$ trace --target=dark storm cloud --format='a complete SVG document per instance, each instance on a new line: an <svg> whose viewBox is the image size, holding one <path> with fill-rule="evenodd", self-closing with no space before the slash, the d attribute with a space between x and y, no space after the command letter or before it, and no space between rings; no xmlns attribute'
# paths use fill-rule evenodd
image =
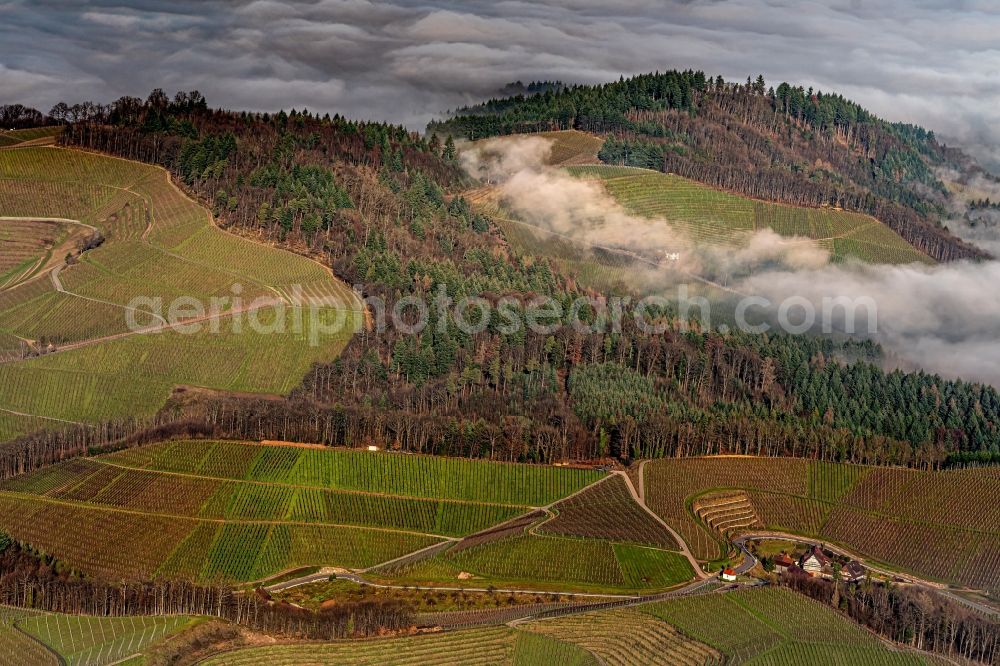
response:
<svg viewBox="0 0 1000 666"><path fill-rule="evenodd" d="M859 2L795 3L743 0L708 2L599 2L595 0L551 0L547 2L488 2L325 0L305 3L270 0L251 2L17 2L0 2L0 89L5 97L45 107L62 98L112 98L121 94L144 94L150 87L199 88L217 105L263 109L297 106L382 118L418 126L440 111L474 101L514 79L554 78L592 83L635 72L690 66L736 78L761 71L771 80L785 79L849 94L887 116L926 123L966 143L994 138L997 116L1000 13L985 2Z"/></svg>
<svg viewBox="0 0 1000 666"><path fill-rule="evenodd" d="M146 94L151 87L201 89L214 105L265 110L298 107L385 119L419 127L441 111L482 99L512 80L557 79L574 82L596 82L656 69L695 67L733 79L763 73L772 82L784 80L844 93L889 118L921 123L987 157L1000 141L1000 8L986 0L879 0L793 2L785 0L647 1L561 0L488 2L327 0L292 2L286 0L170 2L153 0L88 2L0 0L0 97L46 108L60 99L112 99L123 94Z"/></svg>

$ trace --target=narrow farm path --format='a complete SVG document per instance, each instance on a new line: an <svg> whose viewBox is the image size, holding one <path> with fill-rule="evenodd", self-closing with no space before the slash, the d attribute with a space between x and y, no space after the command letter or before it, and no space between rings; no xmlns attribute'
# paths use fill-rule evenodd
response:
<svg viewBox="0 0 1000 666"><path fill-rule="evenodd" d="M547 511L557 504L577 496L612 478L611 473L587 485L574 492L546 505L532 508Z"/></svg>
<svg viewBox="0 0 1000 666"><path fill-rule="evenodd" d="M125 310L124 311L152 317L160 321L162 325L167 326L168 324L167 320L157 313L141 310L110 301L87 296L67 290L62 283L59 276L66 264L64 263L51 269L50 275L53 286L59 292L77 298L93 302L104 304Z"/></svg>
<svg viewBox="0 0 1000 666"><path fill-rule="evenodd" d="M75 239L71 236L60 244L50 250L46 256L42 257L36 265L31 268L29 277L13 284L9 281L0 287L0 291L12 289L40 278L48 272L65 267L65 260L58 257L65 257L66 252L72 248ZM98 232L97 228L81 221L67 218L35 216L31 217L17 216L0 216L0 222L50 222L81 227L92 232ZM23 274L29 274L28 270Z"/></svg>
<svg viewBox="0 0 1000 666"><path fill-rule="evenodd" d="M646 464L649 460L643 460L639 463L638 470L638 477L637 492L641 502L645 504L645 497L644 470Z"/></svg>
<svg viewBox="0 0 1000 666"><path fill-rule="evenodd" d="M32 264L19 273L12 273L0 286L0 292L29 280L41 266L45 264L51 253L48 253L40 257Z"/></svg>
<svg viewBox="0 0 1000 666"><path fill-rule="evenodd" d="M544 611L537 614L513 620L505 624L512 627L528 622L554 618L596 611L633 606L661 601L679 597L719 592L723 593L730 590L748 586L742 585L734 585L719 589L715 588L708 591L703 591L704 586L713 585L718 581L714 576L707 579L695 581L679 588L651 595L639 595L621 598L615 601L572 606ZM581 594L576 596L589 596Z"/></svg>
<svg viewBox="0 0 1000 666"><path fill-rule="evenodd" d="M82 425L81 423L74 421L39 415L16 411L0 407L0 412L7 413L16 416L33 418L37 418L41 419L76 425Z"/></svg>
<svg viewBox="0 0 1000 666"><path fill-rule="evenodd" d="M703 581L711 576L702 570L701 565L691 552L688 546L682 537L658 515L646 505L644 499L640 496L627 473L617 470L611 473L621 476L624 480L629 491L635 502L655 520L667 530L675 540L679 546L683 555L687 558L693 569L696 577Z"/></svg>
<svg viewBox="0 0 1000 666"><path fill-rule="evenodd" d="M23 629L19 625L18 621L10 623L8 626L21 635L33 643L39 646L47 653L53 657L53 661L60 666L66 665L66 661L64 657L46 643ZM12 663L18 663L16 661Z"/></svg>
<svg viewBox="0 0 1000 666"><path fill-rule="evenodd" d="M331 575L358 583L386 589L415 589L424 590L485 592L490 590L483 588L478 588L447 586L425 586L378 584L365 579L361 575L390 565L412 560L416 561L431 557L459 542L465 538L476 537L475 533L462 538L443 537L443 541L352 573L334 572L330 570L312 573L264 587L269 592L279 591L328 579ZM543 506L527 508L532 512L543 511L548 515L544 520L532 526L527 532L534 534L536 529L555 516L551 510L555 505L574 497L614 477L614 473L610 473L568 495ZM592 598L633 599L638 595L603 594L588 592L567 592L559 593ZM537 593L539 590L493 588L494 591L504 593ZM487 529L494 530L506 523L519 520L523 514ZM700 583L708 576L699 576ZM700 566L694 566L695 570L700 573Z"/></svg>
<svg viewBox="0 0 1000 666"><path fill-rule="evenodd" d="M270 299L265 302L247 305L222 313L210 313L200 316L183 319L172 323L166 322L143 327L132 330L100 337L64 344L52 351L46 353L46 356L87 347L107 342L126 338L137 335L142 335L164 331L170 329L182 330L189 326L216 320L221 321L239 315L253 313L281 302L277 299ZM25 359L11 359L6 361L0 360L0 364L20 361ZM148 315L148 312L138 311Z"/></svg>
<svg viewBox="0 0 1000 666"><path fill-rule="evenodd" d="M551 509L556 505L583 493L612 478L610 473L594 482L568 495L550 503L544 506L536 507L531 507L536 511L540 510L546 514L545 518L531 526L527 531L531 535L539 536L536 531L557 516ZM516 520L521 517L518 517L511 520ZM500 526L494 526L491 530Z"/></svg>
<svg viewBox="0 0 1000 666"><path fill-rule="evenodd" d="M378 568L406 562L415 562L432 557L441 551L462 540L458 538L448 538L446 541L423 548L376 565L359 570L360 573L364 573L374 570Z"/></svg>
<svg viewBox="0 0 1000 666"><path fill-rule="evenodd" d="M49 136L43 136L35 139L23 140L18 140L18 142L10 145L0 146L0 150L14 150L26 148L55 145L56 136L51 135ZM0 136L13 136L6 132L0 132ZM14 135L13 138L18 139Z"/></svg>
<svg viewBox="0 0 1000 666"><path fill-rule="evenodd" d="M169 171L157 165L152 165L102 153L96 153L104 157L137 164L146 167L153 167L161 172L169 186L180 196L197 202L204 212L209 225L220 232L245 242L254 243L306 260L320 267L331 279L338 295L345 299L338 309L357 314L363 314L367 323L371 315L358 294L335 275L330 267L315 259L286 249L241 236L219 226L216 219L206 207L176 184ZM59 272L68 265L61 258L56 264L48 266L25 282L18 283L15 287L37 279L50 272L53 284L57 291L81 299L114 306L122 309L154 317L161 321L161 326L154 326L120 335L97 338L60 347L60 351L103 342L138 333L154 333L160 331L167 323L162 316L112 302L81 295L66 289L59 278ZM140 238L142 242L155 251L188 264L217 271L222 270L218 267L200 262L157 245L148 239L155 226L148 196L130 187L106 185L106 187L131 194L142 202L146 226ZM259 286L275 294L275 299L227 313L228 315L249 313L281 303L292 306L298 305L289 296L273 286L235 271L223 271L234 277ZM46 221L81 226L93 232L99 231L95 226L67 218L37 217L0 217L0 221ZM178 326L206 321L212 317L206 317L177 322ZM49 144L51 150L71 150ZM62 251L51 253L56 257Z"/></svg>
<svg viewBox="0 0 1000 666"><path fill-rule="evenodd" d="M330 579L330 577L342 572L339 568L325 567L314 573L306 574L279 582L274 584L262 586L265 591L273 593L279 592L314 583L326 581ZM285 575L288 572L283 572L263 580L253 581L250 585L256 585Z"/></svg>
<svg viewBox="0 0 1000 666"><path fill-rule="evenodd" d="M235 233L219 225L217 220L205 204L176 183L170 171L159 165L142 162L100 152L76 148L71 149L53 146L54 149L67 150L78 150L82 152L92 152L105 158L136 164L146 168L151 167L161 172L169 185L178 195L198 203L203 210L210 225L220 232L242 241L264 246L309 261L323 269L334 282L339 292L345 295L353 304L353 308L342 308L354 313L363 314L368 318L370 314L359 295L335 275L330 267L312 257ZM130 193L140 199L143 203L146 226L139 239L155 250L193 265L219 270L219 267L194 261L188 257L174 253L150 241L148 237L153 230L154 224L149 200L147 196L129 187L107 186ZM244 275L230 271L225 271L231 275L257 284L272 291L288 304L294 305L288 297L276 288Z"/></svg>

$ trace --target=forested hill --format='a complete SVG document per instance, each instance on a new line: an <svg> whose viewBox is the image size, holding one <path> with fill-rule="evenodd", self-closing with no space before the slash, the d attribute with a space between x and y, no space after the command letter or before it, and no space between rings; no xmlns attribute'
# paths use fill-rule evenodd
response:
<svg viewBox="0 0 1000 666"><path fill-rule="evenodd" d="M387 312L414 298L430 303L429 326L417 336L395 327L356 335L335 362L315 365L286 401L180 392L160 417L217 436L385 446L420 452L525 461L676 456L721 453L797 456L870 463L938 466L955 462L980 464L1000 460L1000 395L994 388L917 373L883 372L875 346L800 336L708 332L666 310L647 313L666 327L664 334L644 333L632 317L624 317L621 330L585 332L570 326L573 298L590 295L556 264L520 252L504 238L502 227L472 208L457 192L465 191L452 143L418 137L397 126L349 121L302 111L267 115L211 110L200 95L188 92L169 100L156 90L146 101L126 97L109 106L53 108L53 120L71 121L60 139L63 144L161 164L189 191L211 206L220 224L238 233L307 253L330 266L343 280L385 300ZM561 302L562 314L551 331L505 326L506 315L495 307L488 325L473 332L459 326L454 308L438 306L440 288L455 303L467 296L480 296L495 304L504 296L521 322L532 299L544 294ZM102 445L121 429L111 424L89 436L69 436L57 447L46 436L0 449L0 469L23 469L25 457L63 456L61 446ZM597 300L578 314L587 322L595 321ZM844 358L868 361L847 365Z"/></svg>
<svg viewBox="0 0 1000 666"><path fill-rule="evenodd" d="M518 95L459 110L452 118L429 125L429 132L476 139L497 135L574 128L608 137L600 154L602 161L672 172L713 186L761 199L805 206L835 206L876 216L918 249L941 261L986 257L985 252L952 236L939 225L949 195L932 168L948 163L956 154L937 142L933 133L912 125L886 122L841 96L788 85L769 87L762 77L742 83L732 83L694 71L673 71L638 76L603 85L567 87L530 96Z"/></svg>

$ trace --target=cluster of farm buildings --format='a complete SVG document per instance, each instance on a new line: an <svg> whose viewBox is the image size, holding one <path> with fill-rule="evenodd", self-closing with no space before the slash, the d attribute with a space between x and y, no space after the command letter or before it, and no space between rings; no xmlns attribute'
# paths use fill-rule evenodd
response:
<svg viewBox="0 0 1000 666"><path fill-rule="evenodd" d="M799 574L830 579L834 578L835 563L832 557L827 555L820 546L814 545L801 556L796 563L787 553L782 553L774 558L774 569L776 573ZM857 582L864 579L867 574L865 567L859 562L855 560L849 560L840 567L839 579L846 582Z"/></svg>
<svg viewBox="0 0 1000 666"><path fill-rule="evenodd" d="M773 558L774 572L780 574L802 575L830 579L834 579L835 565L840 564L839 573L839 580L846 582L858 582L864 579L867 574L865 567L859 562L855 560L849 560L843 563L835 562L833 556L826 554L820 546L814 544L795 560L787 553L783 552ZM736 573L732 568L726 568L722 574L723 580L732 581L736 580Z"/></svg>

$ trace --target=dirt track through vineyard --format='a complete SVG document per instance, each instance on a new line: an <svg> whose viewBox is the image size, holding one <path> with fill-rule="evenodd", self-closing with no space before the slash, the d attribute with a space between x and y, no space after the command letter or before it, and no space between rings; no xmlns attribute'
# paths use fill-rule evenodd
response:
<svg viewBox="0 0 1000 666"><path fill-rule="evenodd" d="M710 577L702 568L700 564L691 552L687 544L681 536L660 517L647 506L634 486L630 477L625 472L616 470L611 473L621 476L625 481L627 487L634 501L670 533L681 549L681 553L685 556L691 565L695 575L699 580L704 580Z"/></svg>

